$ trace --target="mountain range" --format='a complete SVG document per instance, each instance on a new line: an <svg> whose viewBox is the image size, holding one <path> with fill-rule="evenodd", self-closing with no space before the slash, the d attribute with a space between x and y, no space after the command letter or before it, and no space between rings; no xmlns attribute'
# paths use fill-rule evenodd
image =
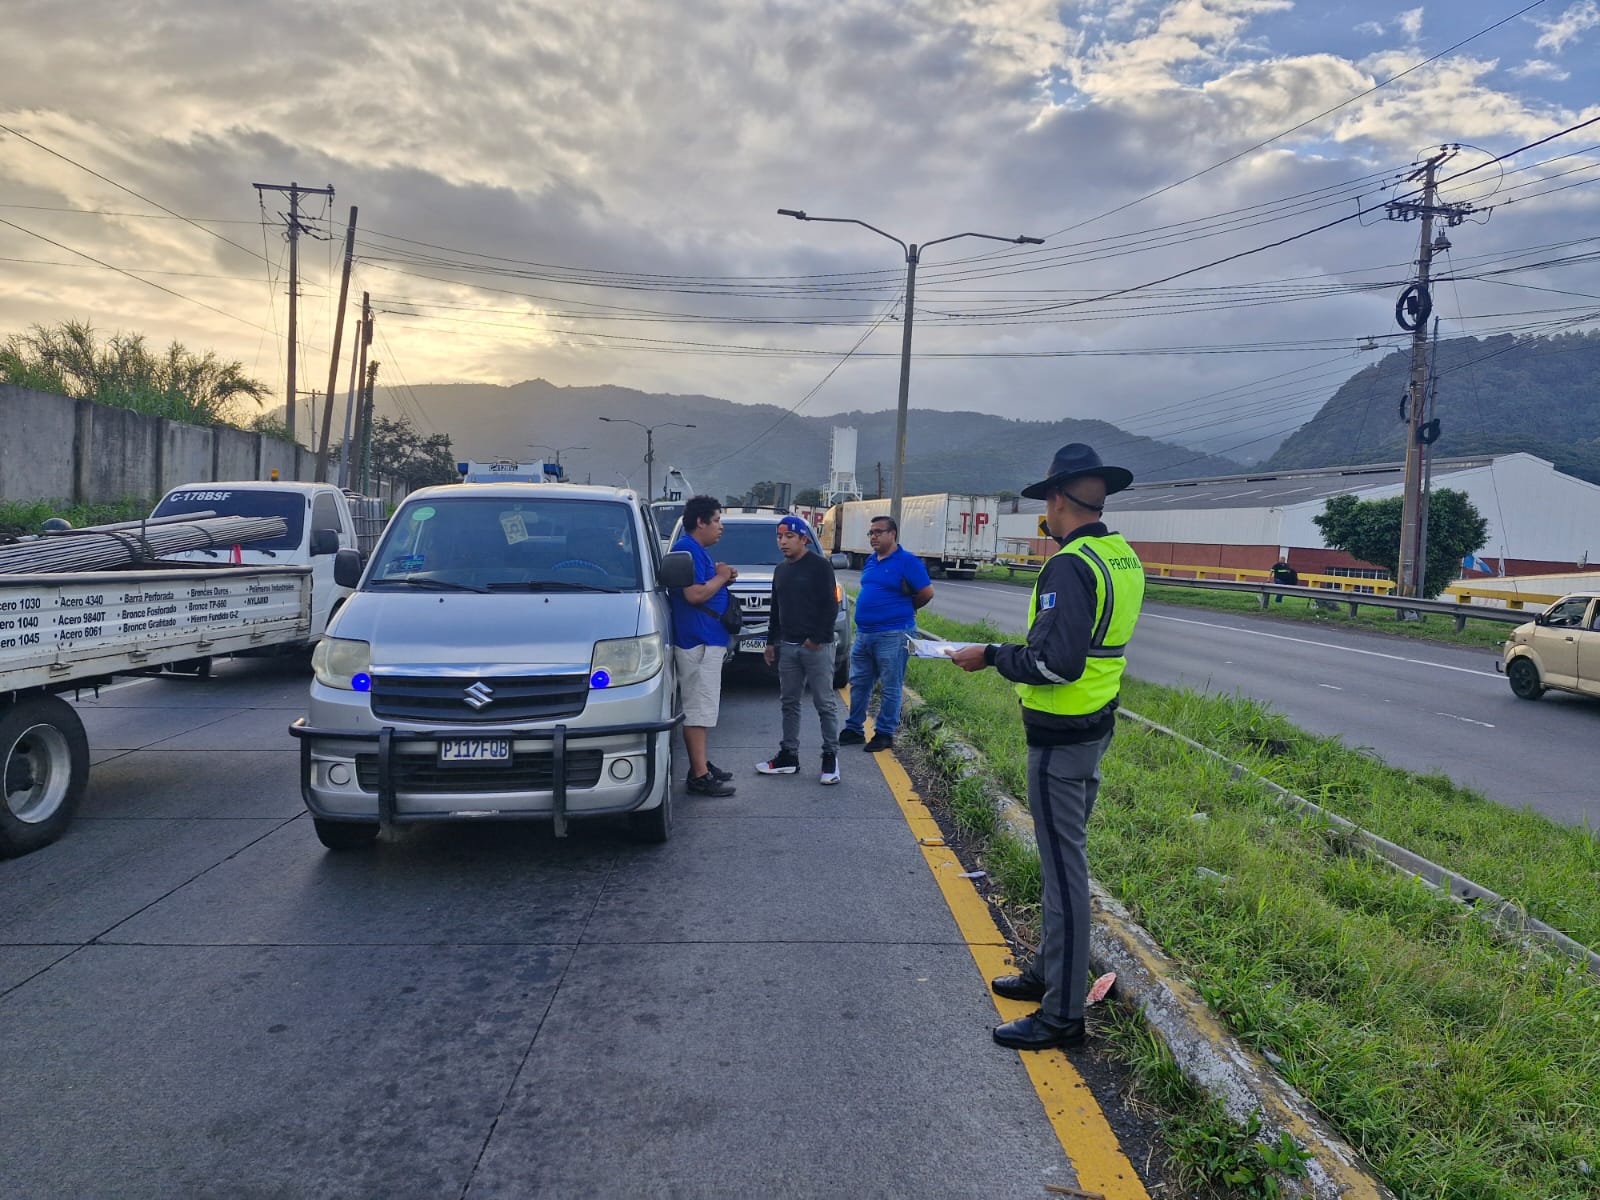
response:
<svg viewBox="0 0 1600 1200"><path fill-rule="evenodd" d="M1445 456L1525 451L1550 461L1561 471L1600 484L1600 331L1525 338L1504 335L1482 339L1467 337L1439 342L1433 363L1436 385L1430 415L1440 419L1440 435L1433 452ZM1410 354L1394 352L1349 378L1308 422L1287 438L1264 465L1273 468L1312 467L1401 460L1406 446L1402 404L1409 378Z"/></svg>
<svg viewBox="0 0 1600 1200"><path fill-rule="evenodd" d="M759 481L789 482L796 491L827 486L832 427L845 426L857 429L856 471L865 495L877 494L880 468L884 495L891 485L896 413L892 410L808 417L769 404L741 404L703 395L652 394L616 386L563 387L538 379L507 386L462 383L377 391L380 413L406 415L422 433L446 432L458 459L555 457L544 446L561 450L560 458L572 480L647 486L645 425L654 426L655 462L648 483L659 493L668 467L679 468L695 490L720 496L741 495ZM1056 448L1072 441L1089 442L1106 458L1149 480L1237 472L1240 464L1181 446L1132 435L1106 422L1091 420L1017 421L981 413L912 410L908 420L905 487L908 494L937 491L988 493L1019 489L1042 476Z"/></svg>

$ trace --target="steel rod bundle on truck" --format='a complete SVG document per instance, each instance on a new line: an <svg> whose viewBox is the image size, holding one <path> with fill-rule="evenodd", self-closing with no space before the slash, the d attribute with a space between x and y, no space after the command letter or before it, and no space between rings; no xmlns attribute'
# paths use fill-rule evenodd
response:
<svg viewBox="0 0 1600 1200"><path fill-rule="evenodd" d="M112 570L188 551L219 549L284 535L286 524L280 517L212 517L180 520L168 518L48 533L10 545L0 545L0 574Z"/></svg>
<svg viewBox="0 0 1600 1200"><path fill-rule="evenodd" d="M302 645L309 639L311 616L311 571L306 566L182 566L124 571L0 574L0 859L47 846L65 830L86 788L89 762L88 738L75 708L54 693L97 687L118 674L147 672L186 662L209 662L210 657L283 645Z"/></svg>

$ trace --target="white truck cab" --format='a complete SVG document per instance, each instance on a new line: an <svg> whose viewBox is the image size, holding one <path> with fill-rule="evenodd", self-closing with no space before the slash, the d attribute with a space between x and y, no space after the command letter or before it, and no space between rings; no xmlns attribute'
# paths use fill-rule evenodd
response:
<svg viewBox="0 0 1600 1200"><path fill-rule="evenodd" d="M282 517L288 528L283 536L236 546L222 546L170 555L170 560L212 564L229 562L257 566L308 566L312 574L312 609L308 642L321 639L334 612L349 596L352 589L338 585L334 575L334 557L341 548L365 552L348 498L335 484L274 481L199 482L174 488L158 503L151 517L209 513L219 516Z"/></svg>

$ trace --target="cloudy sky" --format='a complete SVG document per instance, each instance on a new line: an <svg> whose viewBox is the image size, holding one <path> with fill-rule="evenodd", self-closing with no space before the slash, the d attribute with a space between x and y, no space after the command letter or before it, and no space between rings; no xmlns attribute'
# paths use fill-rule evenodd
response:
<svg viewBox="0 0 1600 1200"><path fill-rule="evenodd" d="M1600 2L1457 0L1398 11L1373 0L1080 0L625 0L581 5L502 0L218 4L189 0L6 0L0 76L0 334L70 318L234 357L283 396L287 299L286 198L253 182L335 187L304 202L301 388L324 386L345 220L359 206L355 290L373 294L385 381L604 384L784 405L812 415L895 405L906 259L900 246L858 226L784 219L778 207L858 220L917 244L965 232L1045 237L1039 248L962 238L926 250L914 300L913 406L1108 419L1136 431L1247 455L1269 447L1380 349L1400 344L1392 304L1416 257L1418 225L1384 220L1384 201L1415 196L1414 164L1445 142L1463 145L1440 169L1444 199L1477 206L1436 263L1442 336L1593 328L1600 298L1600 123L1495 163L1494 159L1600 115Z"/></svg>

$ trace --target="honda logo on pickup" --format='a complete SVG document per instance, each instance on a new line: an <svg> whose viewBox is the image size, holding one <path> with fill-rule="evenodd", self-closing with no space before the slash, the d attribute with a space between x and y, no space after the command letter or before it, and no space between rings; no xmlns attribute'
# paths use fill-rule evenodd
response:
<svg viewBox="0 0 1600 1200"><path fill-rule="evenodd" d="M464 695L465 702L475 710L480 710L488 705L493 699L493 691L485 682L480 681L465 690Z"/></svg>

